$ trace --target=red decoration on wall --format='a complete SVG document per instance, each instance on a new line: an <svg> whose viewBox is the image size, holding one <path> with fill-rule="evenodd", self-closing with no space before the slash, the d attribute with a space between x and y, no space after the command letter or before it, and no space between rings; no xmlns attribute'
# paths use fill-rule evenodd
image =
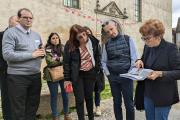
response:
<svg viewBox="0 0 180 120"><path fill-rule="evenodd" d="M81 11L72 9L73 8L64 8L65 12L74 14L75 15L81 17L81 15L84 19L88 19L92 21L96 21L97 23L101 24L104 22L100 19L97 19L91 16L86 14ZM126 23L127 22L121 24L124 25L131 25L136 24L136 22L132 22Z"/></svg>

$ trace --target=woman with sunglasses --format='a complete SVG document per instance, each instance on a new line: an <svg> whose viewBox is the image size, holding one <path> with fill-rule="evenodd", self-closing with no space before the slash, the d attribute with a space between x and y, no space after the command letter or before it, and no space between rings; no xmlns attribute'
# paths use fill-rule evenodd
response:
<svg viewBox="0 0 180 120"><path fill-rule="evenodd" d="M79 25L76 24L71 27L70 32L70 36L65 46L64 53L64 77L66 81L65 86L72 83L74 94L75 95L76 107L78 116L78 120L85 120L84 111L84 99L86 102L86 106L89 120L94 120L93 105L93 95L94 85L96 81L96 75L100 69L100 58L99 45L99 41L95 39L91 38L88 37L87 33L85 28Z"/></svg>
<svg viewBox="0 0 180 120"><path fill-rule="evenodd" d="M49 75L45 74L44 73L44 77L47 82L50 92L51 99L50 102L52 112L53 120L59 120L59 115L60 115L57 109L58 106L57 105L58 90L58 86L60 85L62 98L63 102L64 120L72 120L69 115L68 100L68 92L67 94L64 88L64 81L63 79L55 82L52 81L50 77L46 77ZM64 65L63 64L63 47L64 47L61 43L61 41L59 35L56 33L51 33L48 38L48 40L45 48L46 50L46 55L45 60L46 58L47 67L51 68Z"/></svg>
<svg viewBox="0 0 180 120"><path fill-rule="evenodd" d="M136 61L136 67L141 68L145 68L154 70L153 71L148 77L148 78L143 81L139 81L136 88L135 102L136 108L140 110L145 109L146 117L147 120L168 120L168 116L172 105L178 102L179 100L177 85L177 81L176 80L180 79L180 63L178 55L179 54L176 45L168 42L163 38L165 31L164 24L163 26L162 22L156 19L151 19L147 21L146 21L140 28L139 30L142 36L142 39L145 43L143 54L141 59Z"/></svg>

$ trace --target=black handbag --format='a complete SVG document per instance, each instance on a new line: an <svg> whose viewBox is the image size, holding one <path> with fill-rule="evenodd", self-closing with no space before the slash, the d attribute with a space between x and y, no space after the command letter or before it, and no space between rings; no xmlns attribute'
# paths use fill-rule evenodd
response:
<svg viewBox="0 0 180 120"><path fill-rule="evenodd" d="M104 74L102 70L99 70L97 73L96 79L95 88L94 87L95 91L100 91L100 92L104 90L105 88L105 79Z"/></svg>

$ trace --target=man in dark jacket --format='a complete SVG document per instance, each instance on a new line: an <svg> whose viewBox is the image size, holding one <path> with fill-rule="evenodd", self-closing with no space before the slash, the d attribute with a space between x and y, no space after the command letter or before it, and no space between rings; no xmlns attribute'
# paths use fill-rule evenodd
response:
<svg viewBox="0 0 180 120"><path fill-rule="evenodd" d="M9 19L9 27L4 31L0 32L0 80L1 96L1 103L2 107L3 119L6 120L11 120L10 107L9 98L8 100L7 92L8 88L7 90L6 74L7 76L7 62L3 59L2 52L2 40L4 32L8 29L9 28L13 27L18 24L18 21L17 16L11 16Z"/></svg>
<svg viewBox="0 0 180 120"><path fill-rule="evenodd" d="M133 93L133 81L127 78L120 77L120 74L127 73L129 69L133 66L137 58L137 56L135 46L133 41L132 38L126 35L123 35L121 26L120 25L117 21L113 20L108 20L101 26L104 31L110 38L104 46L103 48L102 59L102 64L104 72L108 78L110 85L113 98L114 106L114 111L116 120L123 120L122 111L122 107L121 109L122 103L122 98L123 96L126 110L126 120L133 120L135 119L134 114Z"/></svg>

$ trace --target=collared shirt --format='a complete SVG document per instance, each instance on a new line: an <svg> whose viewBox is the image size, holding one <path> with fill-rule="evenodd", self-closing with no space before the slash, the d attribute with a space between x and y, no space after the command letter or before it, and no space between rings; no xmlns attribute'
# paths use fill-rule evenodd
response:
<svg viewBox="0 0 180 120"><path fill-rule="evenodd" d="M130 69L134 66L135 62L136 61L138 57L135 45L132 38L129 37L129 41L130 51L131 62L131 66ZM107 66L107 60L108 62L107 53L105 47L105 45L103 45L102 58L101 62L102 64L103 69L106 76L110 75L110 73Z"/></svg>
<svg viewBox="0 0 180 120"><path fill-rule="evenodd" d="M30 28L27 30L23 28L20 24L18 24L15 26L23 32L23 33L28 34L31 32Z"/></svg>

